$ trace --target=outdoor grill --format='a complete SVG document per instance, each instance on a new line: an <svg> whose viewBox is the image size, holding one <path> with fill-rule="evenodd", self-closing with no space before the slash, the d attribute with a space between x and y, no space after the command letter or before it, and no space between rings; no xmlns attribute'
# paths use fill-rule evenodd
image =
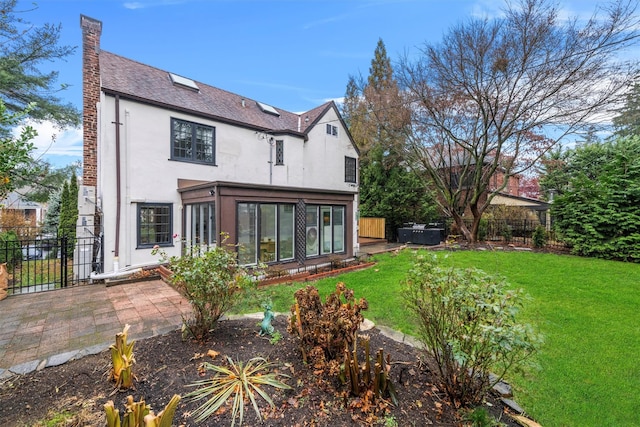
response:
<svg viewBox="0 0 640 427"><path fill-rule="evenodd" d="M444 232L444 228L432 228L427 226L427 224L405 224L405 227L399 228L398 231L398 239L400 243L409 243L425 245L438 245L442 240Z"/></svg>

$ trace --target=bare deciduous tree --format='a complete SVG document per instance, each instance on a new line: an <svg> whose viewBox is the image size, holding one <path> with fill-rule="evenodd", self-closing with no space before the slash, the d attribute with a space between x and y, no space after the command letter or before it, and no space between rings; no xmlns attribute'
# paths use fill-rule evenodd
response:
<svg viewBox="0 0 640 427"><path fill-rule="evenodd" d="M548 0L521 0L515 3L508 2L503 16L495 19L471 19L450 29L439 44L425 44L417 60L402 59L398 77L412 105L412 127L407 150L413 165L427 174L438 193L441 206L455 221L463 235L472 243L476 240L480 218L496 192L503 190L508 184L509 179L529 169L558 142L568 135L584 130L595 116L608 112L638 74L638 62L620 61L620 53L637 42L639 23L635 2L619 0L597 10L588 21L561 19L558 8ZM473 222L469 228L463 221L464 212L472 214Z"/></svg>

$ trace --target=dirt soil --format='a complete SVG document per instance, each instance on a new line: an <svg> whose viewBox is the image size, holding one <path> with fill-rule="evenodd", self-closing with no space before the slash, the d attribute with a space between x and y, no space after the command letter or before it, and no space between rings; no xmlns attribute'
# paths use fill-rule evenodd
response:
<svg viewBox="0 0 640 427"><path fill-rule="evenodd" d="M42 420L67 410L71 415L57 426L102 426L106 425L103 405L111 399L122 414L127 396L132 394L136 401L143 397L156 413L162 410L173 394L183 395L194 389L187 385L203 378L198 368L205 361L222 365L228 356L235 360L245 361L257 355L279 364L279 371L291 377L284 381L294 389L283 391L267 388L276 406L272 410L265 401L257 400L265 420L261 425L249 403L245 404L244 426L357 426L362 425L401 426L465 426L458 410L452 407L434 382L434 377L420 351L385 337L375 328L366 332L371 338L371 349L383 348L392 360L391 378L396 388L399 402L397 407L387 402L373 414L362 412L362 400L344 396L346 388L333 378L319 374L303 363L296 339L286 332L286 317L281 315L272 323L283 337L273 344L268 337L259 337L259 319L221 320L208 342L202 344L182 339L180 331L136 342L134 347L136 384L135 390L115 391L113 383L107 379L111 363L109 351L22 376L15 376L0 385L0 425L5 426L43 426ZM190 415L201 403L181 400L174 418L174 426L193 426L197 424ZM501 402L493 396L487 398L487 409L506 426L518 426L507 414ZM232 423L230 406L225 406L217 413L197 426L228 426ZM210 349L220 353L214 360L205 355Z"/></svg>

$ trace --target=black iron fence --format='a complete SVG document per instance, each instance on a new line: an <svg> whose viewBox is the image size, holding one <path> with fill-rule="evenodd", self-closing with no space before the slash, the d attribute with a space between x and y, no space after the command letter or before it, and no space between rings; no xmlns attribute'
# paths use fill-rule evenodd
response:
<svg viewBox="0 0 640 427"><path fill-rule="evenodd" d="M5 264L6 271L5 275L0 282L0 286L4 286L6 281L8 295L46 291L84 284L89 282L91 272L97 269L96 261L99 257L99 239L94 236L74 236L73 233L59 235L43 234L29 230L20 229L0 233L0 264Z"/></svg>
<svg viewBox="0 0 640 427"><path fill-rule="evenodd" d="M509 243L533 246L533 238L537 227L544 227L545 247L566 248L565 243L559 240L556 232L552 229L547 229L547 227L536 220L498 219L489 219L483 218L480 223L478 233L478 241L482 241L509 244ZM471 220L465 220L466 226L471 227ZM452 234L452 229L456 228L451 226L447 234Z"/></svg>

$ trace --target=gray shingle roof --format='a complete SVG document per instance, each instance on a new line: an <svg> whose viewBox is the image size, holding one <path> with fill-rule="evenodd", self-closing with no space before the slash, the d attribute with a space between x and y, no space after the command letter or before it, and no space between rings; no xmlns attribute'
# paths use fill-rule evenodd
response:
<svg viewBox="0 0 640 427"><path fill-rule="evenodd" d="M116 94L134 99L217 119L223 120L254 128L271 131L288 131L305 133L318 119L321 115L335 104L330 101L302 114L293 113L275 107L280 116L263 111L252 98L245 97L196 81L199 91L173 84L169 72L122 57L106 51L100 51L100 70L102 90L108 93Z"/></svg>

